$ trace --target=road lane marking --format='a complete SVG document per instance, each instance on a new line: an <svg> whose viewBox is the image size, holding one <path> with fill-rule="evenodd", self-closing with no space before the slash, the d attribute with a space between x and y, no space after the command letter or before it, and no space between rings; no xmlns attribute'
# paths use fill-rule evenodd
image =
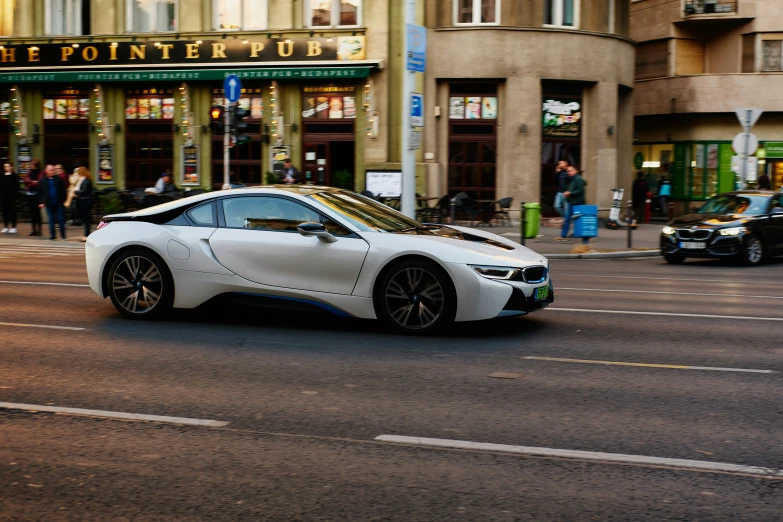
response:
<svg viewBox="0 0 783 522"><path fill-rule="evenodd" d="M778 373L778 372L771 370L745 369L737 368L709 367L678 365L647 363L639 363L615 361L591 360L530 356L522 356L521 359L544 361L586 364L609 365L654 368L689 370L719 371L728 372L755 373L767 374Z"/></svg>
<svg viewBox="0 0 783 522"><path fill-rule="evenodd" d="M673 292L665 291L630 290L606 289L576 288L558 287L557 291L585 291L598 292L621 293L657 294L662 295L702 296L729 297L764 299L774 299L778 300L783 299L783 296L746 295L736 294L706 293Z"/></svg>
<svg viewBox="0 0 783 522"><path fill-rule="evenodd" d="M548 310L593 313L632 315L663 316L681 317L702 318L711 318L735 320L746 320L768 321L783 322L783 318L775 318L751 316L732 316L720 315L698 314L659 312L625 311L621 310L605 310L591 309L561 308L549 307Z"/></svg>
<svg viewBox="0 0 783 522"><path fill-rule="evenodd" d="M375 438L376 441L433 447L496 452L543 457L554 457L606 462L662 466L672 468L679 468L720 472L738 473L762 476L773 478L783 478L783 470L756 466L750 466L716 462L622 454L536 447L519 446L432 438L389 435L382 435Z"/></svg>
<svg viewBox="0 0 783 522"><path fill-rule="evenodd" d="M60 330L75 331L83 331L87 328L77 327L60 326L44 325L32 324L18 323L0 322L0 326L11 327L31 328L50 329Z"/></svg>
<svg viewBox="0 0 783 522"><path fill-rule="evenodd" d="M23 410L21 411L59 413L127 420L136 420L208 427L224 427L230 423L222 421L188 418L164 416L97 410L36 405L0 402L0 409Z"/></svg>
<svg viewBox="0 0 783 522"><path fill-rule="evenodd" d="M0 280L0 284L32 285L56 286L71 287L85 287L89 288L89 284L64 283L50 282L21 281L16 281Z"/></svg>
<svg viewBox="0 0 783 522"><path fill-rule="evenodd" d="M701 282L710 282L727 284L737 286L746 286L750 284L771 286L769 285L774 285L778 286L783 285L783 283L764 281L748 281L736 282L732 281L709 279L683 278L655 277L626 276L614 275L600 275L586 274L583 272L577 272L557 271L558 276L569 277L578 277L583 280L587 277L592 279L597 278L620 279L646 280L665 281L678 281Z"/></svg>

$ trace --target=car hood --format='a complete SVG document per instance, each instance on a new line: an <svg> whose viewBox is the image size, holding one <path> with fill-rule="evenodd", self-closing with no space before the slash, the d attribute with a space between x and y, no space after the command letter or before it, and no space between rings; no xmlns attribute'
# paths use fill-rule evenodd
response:
<svg viewBox="0 0 783 522"><path fill-rule="evenodd" d="M693 213L678 218L669 223L669 226L676 227L690 227L695 226L701 228L719 228L732 225L742 225L748 221L749 216L726 214L703 214Z"/></svg>
<svg viewBox="0 0 783 522"><path fill-rule="evenodd" d="M449 237L427 234L407 234L368 232L360 233L373 247L393 249L401 255L418 253L437 258L443 262L450 263L521 267L540 265L548 267L549 263L546 257L504 237L481 230L455 226L444 227L459 232L458 237Z"/></svg>

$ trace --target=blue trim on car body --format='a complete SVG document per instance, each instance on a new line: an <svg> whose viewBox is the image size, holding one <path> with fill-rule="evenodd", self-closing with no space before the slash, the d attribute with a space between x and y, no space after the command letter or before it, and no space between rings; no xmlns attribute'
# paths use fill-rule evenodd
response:
<svg viewBox="0 0 783 522"><path fill-rule="evenodd" d="M354 316L340 309L330 305L316 301L298 298L265 294L245 292L236 292L237 295L245 295L257 297L276 299L311 305L315 306L335 315L342 317L354 317Z"/></svg>

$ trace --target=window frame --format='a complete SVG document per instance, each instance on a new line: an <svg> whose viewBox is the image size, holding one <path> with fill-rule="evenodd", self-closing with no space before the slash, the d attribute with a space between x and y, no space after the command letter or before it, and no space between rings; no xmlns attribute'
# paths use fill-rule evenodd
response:
<svg viewBox="0 0 783 522"><path fill-rule="evenodd" d="M563 17L565 0L552 0L553 11L552 16L554 24L543 24L544 27L551 28L578 30L580 26L581 18L581 0L573 0L574 2L573 25L563 25L564 15Z"/></svg>
<svg viewBox="0 0 783 522"><path fill-rule="evenodd" d="M225 0L212 0L212 5L213 31L239 31L262 30L267 30L269 27L269 0L262 0L264 4L263 11L263 27L247 27L243 24L241 27L235 28L219 28L220 22L219 20L220 14L219 4ZM245 4L246 0L238 0L241 2L240 11L240 19L245 20ZM237 1L235 0L227 0L229 1Z"/></svg>
<svg viewBox="0 0 783 522"><path fill-rule="evenodd" d="M481 22L481 6L482 0L473 0L472 15L473 20L469 23L459 22L459 4L460 0L452 0L453 10L453 22L454 26L466 27L467 26L496 26L500 25L501 5L501 0L496 0L495 7L495 22Z"/></svg>
<svg viewBox="0 0 783 522"><path fill-rule="evenodd" d="M174 26L171 30L161 31L156 30L148 31L141 31L134 28L133 5L133 0L125 0L126 10L126 32L133 34L137 33L140 34L171 34L176 33L179 29L179 0L173 0L174 4ZM157 19L154 20L153 26L157 26Z"/></svg>
<svg viewBox="0 0 783 522"><path fill-rule="evenodd" d="M63 32L55 32L52 27L53 20L52 5L53 0L46 0L44 6L44 15L45 20L44 27L44 34L47 36L81 36L85 35L84 26L82 28L83 0L63 0L65 12L73 13L75 28L79 29L70 32L66 30Z"/></svg>
<svg viewBox="0 0 783 522"><path fill-rule="evenodd" d="M311 1L313 0L306 0L303 2L304 8L304 27L310 29L346 28L359 28L363 27L363 9L365 0L358 0L359 3L357 11L357 25L343 25L331 23L329 26L317 26L312 24ZM339 20L341 0L330 0L331 3L330 20L334 20L335 13Z"/></svg>

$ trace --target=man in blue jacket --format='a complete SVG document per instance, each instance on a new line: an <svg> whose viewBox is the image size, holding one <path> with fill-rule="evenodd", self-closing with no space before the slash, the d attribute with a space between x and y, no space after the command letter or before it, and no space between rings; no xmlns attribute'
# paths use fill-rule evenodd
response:
<svg viewBox="0 0 783 522"><path fill-rule="evenodd" d="M45 167L45 176L40 179L39 192L42 202L39 207L47 209L50 231L50 241L56 240L56 224L59 228L63 242L66 238L64 208L64 203L66 200L66 191L65 184L60 176L56 175L54 166L50 164Z"/></svg>
<svg viewBox="0 0 783 522"><path fill-rule="evenodd" d="M555 239L559 241L566 241L571 224L573 213L573 207L585 204L585 184L583 179L577 166L571 165L567 166L568 178L567 190L562 194L566 201L566 212L564 216L564 220L563 227L561 231L561 237ZM583 238L582 242L586 244L590 242L588 238Z"/></svg>

